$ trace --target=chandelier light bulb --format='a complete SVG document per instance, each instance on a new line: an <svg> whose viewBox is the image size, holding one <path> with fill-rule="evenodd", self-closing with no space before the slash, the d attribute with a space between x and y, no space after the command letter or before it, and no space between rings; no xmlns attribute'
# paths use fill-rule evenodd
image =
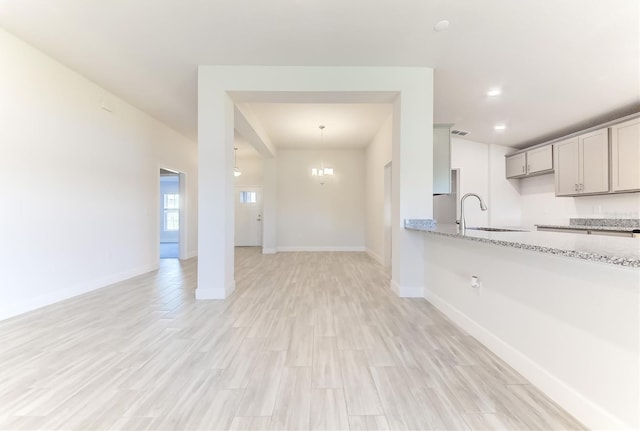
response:
<svg viewBox="0 0 640 431"><path fill-rule="evenodd" d="M237 165L237 152L238 148L236 147L234 147L234 177L238 177L242 175L242 173L239 169Z"/></svg>
<svg viewBox="0 0 640 431"><path fill-rule="evenodd" d="M333 176L334 172L333 168L325 167L321 158L320 165L318 168L311 168L311 175L314 177L322 177L320 184L323 185L325 184L324 177L329 176ZM322 149L324 145L324 139L323 135L325 127L324 125L319 125L320 133L321 134L320 139L320 148Z"/></svg>

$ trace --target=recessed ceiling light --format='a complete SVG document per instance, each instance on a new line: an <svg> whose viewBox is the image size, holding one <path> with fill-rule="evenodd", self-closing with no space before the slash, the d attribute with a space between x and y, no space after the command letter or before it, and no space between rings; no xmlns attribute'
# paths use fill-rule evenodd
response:
<svg viewBox="0 0 640 431"><path fill-rule="evenodd" d="M494 130L499 131L505 130L506 129L506 125L504 124L498 124L494 125Z"/></svg>
<svg viewBox="0 0 640 431"><path fill-rule="evenodd" d="M501 89L499 88L491 88L491 89L487 91L487 96L492 97L493 97L497 96L501 94Z"/></svg>
<svg viewBox="0 0 640 431"><path fill-rule="evenodd" d="M435 24L434 29L437 33L438 32L444 31L448 29L450 24L448 20L443 20L439 21Z"/></svg>

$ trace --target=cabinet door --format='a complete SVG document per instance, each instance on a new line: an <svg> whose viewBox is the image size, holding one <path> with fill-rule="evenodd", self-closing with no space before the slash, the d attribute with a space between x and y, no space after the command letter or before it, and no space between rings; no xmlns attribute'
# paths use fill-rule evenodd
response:
<svg viewBox="0 0 640 431"><path fill-rule="evenodd" d="M433 130L433 194L447 194L451 193L451 163L450 150L451 146L450 141L450 125L443 125L435 124Z"/></svg>
<svg viewBox="0 0 640 431"><path fill-rule="evenodd" d="M627 191L640 190L640 117L611 127L611 149L612 187L612 191Z"/></svg>
<svg viewBox="0 0 640 431"><path fill-rule="evenodd" d="M527 172L529 175L552 170L553 168L553 156L552 145L549 145L531 150L526 152Z"/></svg>
<svg viewBox="0 0 640 431"><path fill-rule="evenodd" d="M514 178L521 177L526 175L526 153L520 153L515 155L506 157L506 178Z"/></svg>
<svg viewBox="0 0 640 431"><path fill-rule="evenodd" d="M606 128L579 136L580 148L580 158L581 162L580 171L579 191L582 193L597 193L609 191L609 173L608 128Z"/></svg>
<svg viewBox="0 0 640 431"><path fill-rule="evenodd" d="M562 196L573 195L578 194L579 172L579 153L578 136L570 139L554 144L555 186L556 196Z"/></svg>

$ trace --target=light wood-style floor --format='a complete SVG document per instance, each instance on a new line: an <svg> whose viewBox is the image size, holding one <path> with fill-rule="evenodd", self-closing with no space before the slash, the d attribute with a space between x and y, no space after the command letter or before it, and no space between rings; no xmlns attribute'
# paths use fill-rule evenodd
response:
<svg viewBox="0 0 640 431"><path fill-rule="evenodd" d="M397 298L389 289L389 279L383 268L362 253L285 253L263 256L257 248L239 248L236 252L236 292L226 301L194 301L197 260L184 261L162 260L160 270L0 323L0 430L227 430L306 429L329 430L577 430L585 428L498 358L448 320L425 300Z"/></svg>

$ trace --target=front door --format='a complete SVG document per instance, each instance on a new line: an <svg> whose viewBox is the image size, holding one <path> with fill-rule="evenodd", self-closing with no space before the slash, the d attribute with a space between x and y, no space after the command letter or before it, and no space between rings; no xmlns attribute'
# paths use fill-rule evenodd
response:
<svg viewBox="0 0 640 431"><path fill-rule="evenodd" d="M262 246L262 187L235 187L235 246Z"/></svg>

